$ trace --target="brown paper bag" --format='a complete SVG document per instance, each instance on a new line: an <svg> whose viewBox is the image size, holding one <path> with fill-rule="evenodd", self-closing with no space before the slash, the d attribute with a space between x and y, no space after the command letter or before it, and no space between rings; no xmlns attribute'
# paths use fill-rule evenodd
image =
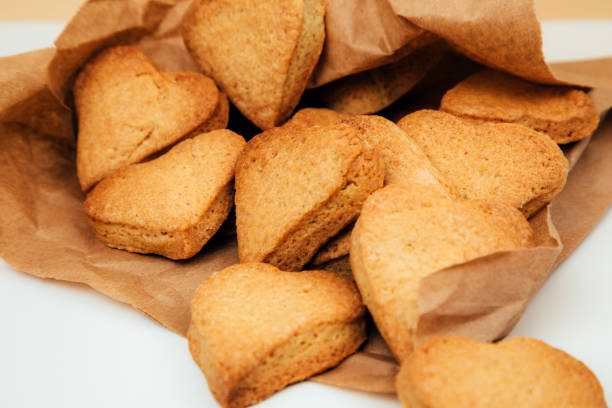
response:
<svg viewBox="0 0 612 408"><path fill-rule="evenodd" d="M82 211L83 195L76 180L73 119L70 88L76 72L90 56L103 47L118 44L136 44L166 70L197 70L178 36L178 26L189 0L128 0L124 1L98 0L85 3L56 41L56 48L0 59L0 256L17 269L40 277L84 283L115 299L130 304L183 336L189 323L189 302L196 287L209 273L238 262L235 238L218 236L190 261L171 261L158 256L133 254L108 248L96 239ZM324 54L310 84L319 85L349 74L371 68L403 57L429 36L439 36L479 62L546 83L567 82L596 87L590 94L602 112L612 105L612 59L561 64L549 68L542 58L539 28L530 0L509 4L501 1L443 2L410 2L371 0L357 3L341 0L327 0L327 41ZM596 223L612 200L612 119L606 119L592 139L569 146L568 155L575 164L564 192L530 221L536 230L538 246L534 249L501 252L434 273L422 284L420 307L422 311L417 340L443 333L462 334L487 341L502 337L512 329L535 292L560 260L568 254ZM316 378L320 381L368 391L392 392L396 365L382 339L374 332L366 345L338 367Z"/></svg>

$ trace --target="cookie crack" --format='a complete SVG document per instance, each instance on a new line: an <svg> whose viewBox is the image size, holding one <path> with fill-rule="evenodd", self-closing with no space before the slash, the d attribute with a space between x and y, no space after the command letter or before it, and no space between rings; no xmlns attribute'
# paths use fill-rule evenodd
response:
<svg viewBox="0 0 612 408"><path fill-rule="evenodd" d="M151 127L145 135L132 150L128 156L130 161L131 161L138 152L142 146L146 144L152 137L156 129L156 127Z"/></svg>

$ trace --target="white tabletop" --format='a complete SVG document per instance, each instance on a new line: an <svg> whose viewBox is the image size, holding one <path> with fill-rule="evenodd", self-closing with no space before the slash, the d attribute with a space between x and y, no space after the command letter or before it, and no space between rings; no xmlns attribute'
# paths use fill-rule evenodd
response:
<svg viewBox="0 0 612 408"><path fill-rule="evenodd" d="M213 407L217 405L208 390L204 377L191 359L185 340L128 306L110 299L82 285L38 279L15 270L0 260L0 407L90 407ZM568 352L588 365L600 379L610 403L612 391L612 286L612 214L610 210L577 249L557 269L534 298L525 315L512 334L535 337ZM612 20L586 21L549 21L543 24L545 54L550 62L612 55L612 41L602 41L612 38ZM333 407L340 406L363 407L400 407L396 397L361 393L307 382L291 386L258 405L262 407ZM0 57L50 45L64 26L62 22L42 23L12 23L0 21Z"/></svg>

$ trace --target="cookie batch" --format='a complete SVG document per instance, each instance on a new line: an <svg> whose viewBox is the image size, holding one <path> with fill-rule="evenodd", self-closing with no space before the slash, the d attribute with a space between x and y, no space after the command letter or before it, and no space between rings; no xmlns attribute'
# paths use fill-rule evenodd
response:
<svg viewBox="0 0 612 408"><path fill-rule="evenodd" d="M78 122L77 173L85 198L84 211L97 237L111 248L179 260L198 256L234 209L239 262L204 279L192 298L189 350L206 378L210 391L221 406L238 408L255 404L290 384L335 366L358 349L367 338L366 321L368 312L401 367L396 380L397 394L405 407L557 406L606 407L601 385L586 366L565 353L535 339L515 338L497 343L481 343L462 337L434 337L419 344L415 333L419 319L419 287L421 280L434 272L498 252L535 247L534 233L528 220L564 189L569 165L560 146L589 136L598 125L598 114L585 92L568 87L539 85L490 69L470 76L445 93L439 110L419 109L394 121L374 114L397 100L440 61L443 48L433 40L392 64L324 86L319 92L324 105L295 111L321 53L325 36L324 1L254 1L195 0L185 14L181 33L186 47L203 72L164 73L141 50L127 45L101 50L84 65L74 81L73 92ZM228 128L230 103L262 131L248 140Z"/></svg>

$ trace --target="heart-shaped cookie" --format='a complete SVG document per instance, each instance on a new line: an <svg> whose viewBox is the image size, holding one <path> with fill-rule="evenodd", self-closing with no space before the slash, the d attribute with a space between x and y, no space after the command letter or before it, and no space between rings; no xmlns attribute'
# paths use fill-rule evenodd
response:
<svg viewBox="0 0 612 408"><path fill-rule="evenodd" d="M339 124L301 129L295 129L289 126L270 129L254 137L247 145L236 166L236 220L239 255L241 262L264 262L273 264L284 270L297 271L312 257L319 247L357 217L364 201L369 194L383 185L384 166L376 151L358 136L356 130L348 125Z"/></svg>
<svg viewBox="0 0 612 408"><path fill-rule="evenodd" d="M135 47L121 46L105 50L92 59L80 72L73 87L79 128L77 142L77 171L82 190L86 191L96 183L116 170L129 164L136 163L173 144L210 118L218 104L219 92L214 82L206 76L192 72L176 73L160 72L150 59Z"/></svg>
<svg viewBox="0 0 612 408"><path fill-rule="evenodd" d="M190 352L206 376L211 393L222 406L238 408L256 403L289 384L303 379L336 365L344 358L355 351L365 339L364 309L354 284L348 279L327 271L306 271L299 273L284 272L270 265L257 263L249 263L231 266L205 279L193 296L191 307L191 320L188 336Z"/></svg>
<svg viewBox="0 0 612 408"><path fill-rule="evenodd" d="M264 129L280 124L291 114L304 90L321 52L325 36L324 19L324 2L320 0L196 0L186 12L182 26L182 35L187 48L205 73L213 77L240 111L257 126Z"/></svg>
<svg viewBox="0 0 612 408"><path fill-rule="evenodd" d="M89 194L84 204L85 212L98 237L111 247L142 253L155 253L174 259L185 259L195 255L218 229L227 216L232 206L234 169L236 161L245 144L242 137L228 130L216 130L181 142L159 158L143 163L127 166L101 181Z"/></svg>
<svg viewBox="0 0 612 408"><path fill-rule="evenodd" d="M396 379L397 394L406 408L486 408L490 407L507 408L571 407L576 408L606 408L603 388L593 373L581 362L564 352L536 339L517 337L495 344L480 343L466 338L450 336L430 339L419 346L402 365Z"/></svg>
<svg viewBox="0 0 612 408"><path fill-rule="evenodd" d="M412 351L419 316L418 293L421 279L438 270L502 250L534 246L533 230L518 210L507 205L483 201L453 200L430 188L418 184L408 185L392 184L372 194L366 201L351 235L350 265L364 301L374 319L379 330L398 360L403 361Z"/></svg>
<svg viewBox="0 0 612 408"><path fill-rule="evenodd" d="M568 162L558 145L548 136L524 126L507 123L486 123L480 124L464 120L445 112L430 110L421 110L408 115L401 119L398 124L423 150L432 163L455 188L458 195L463 198L489 200L507 204L519 209L527 217L552 200L562 189L565 184L568 171Z"/></svg>
<svg viewBox="0 0 612 408"><path fill-rule="evenodd" d="M471 120L513 123L524 125L547 134L557 143L563 144L582 139L590 135L596 129L599 122L599 116L594 104L583 91L565 86L550 86L532 83L499 71L485 70L468 77L446 93L442 99L440 109L461 117Z"/></svg>

